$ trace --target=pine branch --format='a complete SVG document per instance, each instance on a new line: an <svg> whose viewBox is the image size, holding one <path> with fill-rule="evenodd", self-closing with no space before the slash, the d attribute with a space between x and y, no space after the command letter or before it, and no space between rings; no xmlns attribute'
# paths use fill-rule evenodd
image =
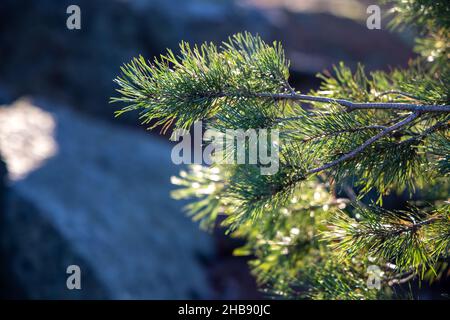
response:
<svg viewBox="0 0 450 320"><path fill-rule="evenodd" d="M354 102L344 99L337 99L320 96L315 96L296 93L295 91L290 93L270 93L266 92L244 93L235 92L231 93L221 92L212 93L199 98L219 98L223 97L236 98L268 98L274 100L289 100L309 102L328 103L340 105L347 108L347 111L370 109L372 109L406 111L411 111L427 113L431 112L446 113L450 113L450 105L413 104L405 103L385 103L381 102L377 103L362 103Z"/></svg>
<svg viewBox="0 0 450 320"><path fill-rule="evenodd" d="M449 223L448 205L426 214L415 209L407 212L399 211L389 211L376 207L356 207L356 213L357 219L353 219L342 213L333 218L329 230L323 233L323 239L334 243L333 248L339 250L343 258L360 254L362 249L367 254L384 262L391 262L395 264L394 270L401 272L405 271L409 272L422 270L422 275L427 268L432 268L439 258L448 253L448 243L449 239L448 228L442 228Z"/></svg>
<svg viewBox="0 0 450 320"><path fill-rule="evenodd" d="M421 133L401 142L403 144L405 144L410 143L415 141L419 141L425 137L437 131L450 128L450 122L448 121L440 121L434 125L430 127L429 127Z"/></svg>

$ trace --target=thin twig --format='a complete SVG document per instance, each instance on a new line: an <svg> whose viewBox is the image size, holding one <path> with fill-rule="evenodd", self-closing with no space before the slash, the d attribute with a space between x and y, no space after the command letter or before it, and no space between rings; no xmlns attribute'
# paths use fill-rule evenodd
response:
<svg viewBox="0 0 450 320"><path fill-rule="evenodd" d="M393 277L386 278L384 281L388 283L389 286L392 286L396 284L402 284L408 282L412 280L417 276L417 272L416 270L424 266L420 263L417 267L417 268L407 271L404 272ZM390 269L395 271L397 267L394 265L389 263L385 265ZM438 257L437 261L442 261L442 257ZM448 261L444 257L443 261Z"/></svg>
<svg viewBox="0 0 450 320"><path fill-rule="evenodd" d="M418 101L424 101L421 99L420 98L408 93L396 90L390 90L380 93L380 94L375 96L375 98L379 98L387 95L396 94L400 96L402 96Z"/></svg>

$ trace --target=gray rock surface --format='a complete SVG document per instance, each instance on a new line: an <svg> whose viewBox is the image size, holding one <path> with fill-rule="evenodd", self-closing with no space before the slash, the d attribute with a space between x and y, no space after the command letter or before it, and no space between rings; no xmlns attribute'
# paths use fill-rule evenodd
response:
<svg viewBox="0 0 450 320"><path fill-rule="evenodd" d="M6 212L2 212L1 235L2 251L5 255L11 278L28 298L102 298L125 299L131 298L170 299L207 298L210 294L210 287L201 261L213 255L212 240L180 212L181 204L170 199L170 177L179 170L170 161L170 145L146 133L117 127L79 115L65 108L53 108L28 100L20 100L11 105L0 107L0 150L9 169L11 195ZM71 264L80 265L82 272L82 290L67 290L66 285L66 267Z"/></svg>

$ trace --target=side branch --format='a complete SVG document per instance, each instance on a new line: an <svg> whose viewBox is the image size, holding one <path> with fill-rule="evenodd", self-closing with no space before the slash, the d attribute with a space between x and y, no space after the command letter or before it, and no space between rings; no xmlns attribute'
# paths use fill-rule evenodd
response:
<svg viewBox="0 0 450 320"><path fill-rule="evenodd" d="M419 111L411 114L403 120L385 129L376 135L367 140L361 145L352 151L348 153L333 161L316 168L312 169L307 172L307 175L317 173L335 166L340 163L351 159L357 156L361 152L373 143L385 136L398 129L410 123L420 115Z"/></svg>

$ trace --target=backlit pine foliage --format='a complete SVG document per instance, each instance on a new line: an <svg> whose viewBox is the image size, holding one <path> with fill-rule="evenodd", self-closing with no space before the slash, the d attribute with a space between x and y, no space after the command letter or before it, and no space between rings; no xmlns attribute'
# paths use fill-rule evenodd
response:
<svg viewBox="0 0 450 320"><path fill-rule="evenodd" d="M224 133L226 129L276 129L280 131L279 152L280 167L275 175L260 175L260 164L214 164L210 166L192 165L171 180L178 187L172 194L175 199L192 199L186 210L203 228L212 229L219 219L231 236L246 238L246 245L236 250L235 254L253 256L250 265L263 291L269 295L288 298L345 299L408 298L414 296L400 285L414 279L432 281L445 277L448 272L450 241L450 131L448 42L450 2L446 1L403 0L393 1L394 23L404 22L415 25L421 33L417 49L424 57L411 62L409 68L367 73L362 65L353 70L341 63L330 73L318 75L323 80L320 88L305 95L294 90L289 83L289 65L280 42L267 44L259 37L248 33L236 34L220 45L206 43L196 47L182 42L178 53L171 51L149 62L140 56L122 67L122 75L116 79L119 96L111 100L126 105L116 114L135 110L140 112L142 122L153 127L189 129L195 121L204 120L209 127ZM391 193L408 195L412 201L404 211L383 209L383 199ZM368 267L374 265L380 268L381 289L367 287ZM430 110L437 106L441 108L439 112Z"/></svg>

